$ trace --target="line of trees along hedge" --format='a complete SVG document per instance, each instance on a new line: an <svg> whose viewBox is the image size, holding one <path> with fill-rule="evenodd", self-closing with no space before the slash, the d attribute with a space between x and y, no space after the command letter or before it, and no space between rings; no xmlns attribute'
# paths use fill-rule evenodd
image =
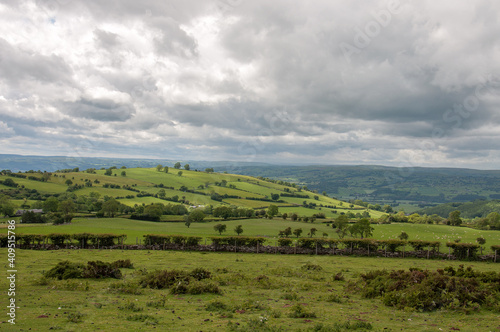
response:
<svg viewBox="0 0 500 332"><path fill-rule="evenodd" d="M173 244L191 246L196 246L200 245L202 238L195 236L172 235L152 234L147 234L143 236L145 245L156 245Z"/></svg>
<svg viewBox="0 0 500 332"><path fill-rule="evenodd" d="M439 241L430 241L414 240L408 241L396 239L383 240L350 238L338 239L316 238L300 238L294 242L292 238L279 238L276 243L280 247L290 247L294 246L305 249L340 249L340 246L353 250L361 249L370 251L385 250L393 253L399 251L407 245L411 246L415 252L430 251L434 253L438 252L441 244ZM81 248L85 248L90 245L94 246L109 247L122 244L127 235L82 233L73 234L53 233L48 235L32 234L16 234L16 246L25 246L47 244L51 243L56 246L62 246L76 243ZM198 247L203 238L195 236L148 234L144 238L144 245L160 245L171 244L192 247ZM263 237L228 236L208 237L213 246L235 245L242 247L255 247L264 245L267 239ZM458 260L478 258L477 252L480 248L480 244L447 242L446 246L453 250L453 256ZM8 234L0 234L0 247L7 247L8 241ZM492 245L491 250L495 252L500 251L500 245Z"/></svg>
<svg viewBox="0 0 500 332"><path fill-rule="evenodd" d="M123 234L119 235L113 234L103 234L81 233L74 234L56 233L52 233L44 235L36 234L16 234L16 246L21 246L40 245L44 243L48 244L50 243L57 246L63 246L67 244L73 244L73 240L82 248L86 248L89 244L95 246L105 246L107 247L120 244L125 240L127 236ZM0 237L0 247L7 247L7 235L3 233Z"/></svg>
<svg viewBox="0 0 500 332"><path fill-rule="evenodd" d="M233 236L226 236L224 237L211 237L209 238L212 242L213 245L234 245L246 247L255 247L258 245L263 245L267 239L263 237L255 237Z"/></svg>

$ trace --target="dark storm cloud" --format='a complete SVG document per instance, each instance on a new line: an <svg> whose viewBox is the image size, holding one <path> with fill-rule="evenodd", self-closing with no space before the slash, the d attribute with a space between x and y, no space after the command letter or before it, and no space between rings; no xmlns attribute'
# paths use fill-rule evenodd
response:
<svg viewBox="0 0 500 332"><path fill-rule="evenodd" d="M72 70L66 63L63 58L53 54L49 56L37 54L19 49L15 47L2 38L0 38L0 80L5 80L11 84L18 84L26 79L32 79L44 82L71 85L71 78Z"/></svg>
<svg viewBox="0 0 500 332"><path fill-rule="evenodd" d="M66 113L74 117L84 118L99 121L124 121L130 119L135 114L135 110L133 106L128 104L120 104L108 99L82 99L76 102L68 103L63 104L61 108Z"/></svg>

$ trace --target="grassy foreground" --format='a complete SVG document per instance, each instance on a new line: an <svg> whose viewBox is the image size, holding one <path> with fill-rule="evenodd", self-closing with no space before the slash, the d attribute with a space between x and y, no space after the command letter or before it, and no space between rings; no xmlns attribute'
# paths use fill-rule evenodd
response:
<svg viewBox="0 0 500 332"><path fill-rule="evenodd" d="M406 269L412 267L434 270L448 266L459 267L460 262L449 261L322 256L295 256L159 251L80 250L41 251L16 250L16 261L17 275L16 284L17 322L15 326L6 323L7 317L1 318L0 330L5 331L31 330L36 331L60 330L65 331L147 331L155 329L173 331L221 331L232 330L263 331L270 327L280 328L284 331L317 331L320 325L324 327L359 321L370 323L375 331L448 331L452 330L471 331L496 331L500 329L500 313L483 310L468 314L443 310L430 313L403 311L384 306L379 300L362 299L356 294L346 293L344 288L347 281L366 271L378 269ZM191 270L201 266L212 272L214 281L223 291L223 295L171 295L168 290L137 289L141 294L130 294L112 291L111 286L126 289L125 285L136 282L146 270L169 269ZM134 265L135 269L122 269L124 280L112 280L80 279L40 282L42 274L63 260L85 263L90 260L101 260L107 262L129 258ZM292 309L295 304L301 305L307 312L316 314L316 318L289 318ZM465 264L481 271L498 271L498 264L474 262ZM7 271L7 249L0 249L0 265ZM315 264L323 269L318 271L304 269L304 264ZM6 308L8 301L6 292L2 291L1 307ZM8 289L7 279L2 277L0 283L1 290ZM346 281L335 281L333 277L341 272ZM150 317L144 322L140 322L140 317Z"/></svg>

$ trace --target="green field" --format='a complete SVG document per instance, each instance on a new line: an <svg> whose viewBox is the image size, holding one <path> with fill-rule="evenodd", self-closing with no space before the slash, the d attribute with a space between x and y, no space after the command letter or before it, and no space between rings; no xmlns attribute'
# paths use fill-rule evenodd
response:
<svg viewBox="0 0 500 332"><path fill-rule="evenodd" d="M5 317L1 325L2 331L47 331L51 330L72 331L188 331L319 331L321 327L326 331L336 324L362 322L371 324L373 331L493 331L499 329L499 313L486 310L464 312L444 309L429 313L399 310L386 306L378 299L363 299L356 293L346 292L346 284L362 273L378 269L406 269L413 267L433 270L451 265L456 269L461 262L428 260L291 255L181 252L169 251L73 250L45 251L16 250L16 326L9 325ZM138 281L146 272L160 269L189 271L202 266L213 274L211 281L222 291L222 295L172 295L169 291L137 287ZM83 263L92 260L111 262L120 259L131 259L135 269L121 269L124 280L108 279L85 279L51 280L42 278L42 273L64 260ZM295 304L317 317L308 318L289 318ZM498 265L474 262L468 265L479 271L498 271ZM7 250L0 249L3 268L7 270ZM322 268L317 271L306 270L307 263ZM0 287L8 290L7 278L1 278ZM2 296L1 305L6 311L8 296ZM333 276L340 273L345 280L336 282ZM126 291L139 292L135 294L123 293ZM140 321L140 317L147 317L147 321Z"/></svg>
<svg viewBox="0 0 500 332"><path fill-rule="evenodd" d="M206 238L219 235L212 227L219 222L226 225L227 231L222 235L235 235L234 228L238 225L243 225L243 236L264 236L268 238L267 245L275 245L278 232L288 227L292 229L302 228L305 237L312 227L317 229L316 237L322 237L323 233L327 234L329 238L338 238L333 228L322 222L307 223L276 218L272 220L264 219L249 219L192 223L188 229L183 222L155 222L134 220L122 218L75 218L71 224L54 226L47 224L18 224L15 231L20 234L81 233L102 233L127 234L126 244L136 244L146 234L159 234L195 236ZM373 238L380 240L395 239L403 230L408 234L410 240L416 239L442 242L441 251L447 253L446 243L460 238L461 242L474 243L478 237L486 238L485 253L491 253L490 246L500 244L500 232L471 229L472 228L441 225L405 224L374 224ZM7 232L5 218L0 226L0 234ZM179 220L180 216L171 216L171 219Z"/></svg>

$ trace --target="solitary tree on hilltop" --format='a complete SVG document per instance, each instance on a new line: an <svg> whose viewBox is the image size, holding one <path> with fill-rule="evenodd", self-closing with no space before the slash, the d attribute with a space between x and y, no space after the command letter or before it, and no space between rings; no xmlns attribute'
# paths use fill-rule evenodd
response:
<svg viewBox="0 0 500 332"><path fill-rule="evenodd" d="M175 162L174 168L176 169L180 169L181 165L180 161L179 163L178 161L176 164Z"/></svg>

